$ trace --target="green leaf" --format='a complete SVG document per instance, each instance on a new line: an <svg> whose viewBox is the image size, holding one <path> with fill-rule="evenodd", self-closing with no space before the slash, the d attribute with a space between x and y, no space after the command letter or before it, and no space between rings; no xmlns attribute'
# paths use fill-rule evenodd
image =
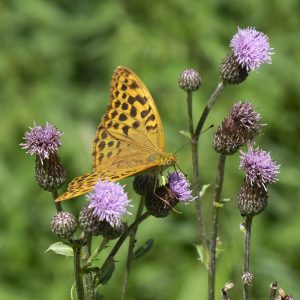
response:
<svg viewBox="0 0 300 300"><path fill-rule="evenodd" d="M45 252L53 251L54 253L65 256L70 257L74 256L73 248L68 245L65 244L61 242L57 242L52 244L51 244L47 250Z"/></svg>
<svg viewBox="0 0 300 300"><path fill-rule="evenodd" d="M217 237L216 252L216 257L218 257L223 251L224 253L224 249L222 247L222 242L220 238L218 237Z"/></svg>
<svg viewBox="0 0 300 300"><path fill-rule="evenodd" d="M212 184L207 184L203 185L201 190L199 194L199 197L202 198L205 194L207 190L211 185Z"/></svg>
<svg viewBox="0 0 300 300"><path fill-rule="evenodd" d="M198 258L197 259L201 261L205 266L205 267L208 271L208 267L209 255L206 249L204 249L203 245L198 244L194 244L194 245L196 249L198 254Z"/></svg>
<svg viewBox="0 0 300 300"><path fill-rule="evenodd" d="M224 204L231 201L231 199L229 198L224 198L219 201L223 203L224 203Z"/></svg>
<svg viewBox="0 0 300 300"><path fill-rule="evenodd" d="M191 138L191 136L189 132L184 130L182 130L178 132L189 139Z"/></svg>
<svg viewBox="0 0 300 300"><path fill-rule="evenodd" d="M154 243L154 240L152 239L148 239L150 240L147 240L145 244L140 247L135 251L134 251L133 255L133 259L137 259L144 255L148 252L149 252L152 247Z"/></svg>
<svg viewBox="0 0 300 300"><path fill-rule="evenodd" d="M77 298L75 288L75 283L74 283L71 288L70 294L71 298L71 300L76 300Z"/></svg>
<svg viewBox="0 0 300 300"><path fill-rule="evenodd" d="M99 284L104 285L109 281L115 269L115 263L111 263L105 274L102 275L104 276L101 276Z"/></svg>

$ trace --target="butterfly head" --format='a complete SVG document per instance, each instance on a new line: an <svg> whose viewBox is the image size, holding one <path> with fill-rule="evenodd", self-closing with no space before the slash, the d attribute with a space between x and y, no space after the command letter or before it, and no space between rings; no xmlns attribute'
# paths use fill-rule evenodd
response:
<svg viewBox="0 0 300 300"><path fill-rule="evenodd" d="M163 153L161 157L161 159L162 165L167 166L175 165L176 163L176 156L174 154L170 153Z"/></svg>

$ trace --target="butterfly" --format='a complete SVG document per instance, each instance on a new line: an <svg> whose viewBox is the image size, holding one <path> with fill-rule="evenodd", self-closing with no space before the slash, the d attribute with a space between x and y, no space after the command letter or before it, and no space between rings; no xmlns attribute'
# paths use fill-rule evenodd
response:
<svg viewBox="0 0 300 300"><path fill-rule="evenodd" d="M99 179L104 180L116 181L137 174L148 172L155 175L159 174L167 167L176 163L176 158L173 154L165 152L165 141L162 123L155 103L151 95L142 80L132 71L125 67L118 67L113 74L110 85L110 101L105 114L102 118L97 130L95 138L93 142L93 171L75 178L69 183L67 191L59 196L55 201L63 201L83 194L92 190Z"/></svg>

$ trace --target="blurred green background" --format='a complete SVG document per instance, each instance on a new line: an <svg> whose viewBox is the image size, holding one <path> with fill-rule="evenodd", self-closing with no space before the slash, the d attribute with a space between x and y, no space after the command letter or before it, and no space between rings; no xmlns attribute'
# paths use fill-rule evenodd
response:
<svg viewBox="0 0 300 300"><path fill-rule="evenodd" d="M155 99L163 121L168 151L174 152L188 142L178 131L187 129L186 96L178 87L178 75L184 68L192 67L200 71L204 82L201 89L194 94L194 116L198 119L210 94L217 84L219 63L229 51L228 43L238 27L252 26L268 35L275 52L272 65L264 65L258 72L254 72L240 85L227 87L209 116L206 125L219 124L228 112L232 104L240 100L250 100L262 115L262 123L267 124L257 142L263 148L272 152L273 158L281 164L280 181L269 188L269 204L266 210L254 220L251 250L251 269L255 276L254 283L251 289L252 299L267 299L271 281L276 280L282 288L299 298L300 260L300 189L299 179L300 81L299 73L300 51L299 0L273 1L187 1L183 0L153 1L129 1L1 0L0 7L0 187L1 192L0 229L0 299L68 299L73 281L72 260L45 251L56 239L48 227L55 211L51 195L38 187L34 178L34 158L27 156L20 146L24 132L35 122L42 125L48 121L64 132L60 154L68 173L68 180L91 169L91 145L95 131L108 103L110 78L117 65L127 66L139 75L148 87ZM128 299L205 299L207 292L206 272L199 260L194 246L198 241L193 205L177 207L182 214L174 213L164 219L149 218L139 229L137 246L154 237L155 243L150 253L134 262L129 283ZM238 168L239 159L236 155L227 159L223 196L232 200L221 211L220 230L223 252L218 258L217 295L225 282L232 280L237 285L231 292L232 299L241 299L241 288L243 233L238 229L242 220L236 207L236 195L244 175ZM213 129L202 135L200 144L201 183L214 183L218 155L211 148ZM120 294L126 248L117 257L117 269L108 285L100 289L107 299L118 299ZM177 153L180 166L187 174L192 175L190 150L188 144ZM64 203L64 208L76 214L86 201L82 198ZM203 200L205 217L209 224L212 187ZM131 189L131 179L123 181L135 205L138 199Z"/></svg>

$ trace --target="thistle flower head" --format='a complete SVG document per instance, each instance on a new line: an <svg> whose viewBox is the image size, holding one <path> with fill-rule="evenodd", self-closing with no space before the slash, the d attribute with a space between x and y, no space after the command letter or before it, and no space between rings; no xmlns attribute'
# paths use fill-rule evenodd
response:
<svg viewBox="0 0 300 300"><path fill-rule="evenodd" d="M268 38L265 34L254 29L254 28L249 27L241 30L239 27L237 33L233 37L230 43L230 47L232 48L234 55L238 63L243 67L245 67L248 72L259 68L261 64L266 63L271 64L272 61L271 56L273 53L273 48L270 47Z"/></svg>
<svg viewBox="0 0 300 300"><path fill-rule="evenodd" d="M122 186L118 183L112 182L105 180L103 181L99 180L96 184L93 191L88 194L87 198L89 202L88 207L93 209L93 215L97 216L100 221L106 221L111 224L112 227L117 226L120 224L122 216L127 213L127 207L130 201L128 199L127 195L124 190L124 186Z"/></svg>
<svg viewBox="0 0 300 300"><path fill-rule="evenodd" d="M169 188L174 192L177 197L179 201L186 203L195 199L192 195L192 191L190 187L190 182L186 179L185 175L181 172L176 171L168 175L169 184Z"/></svg>
<svg viewBox="0 0 300 300"><path fill-rule="evenodd" d="M225 118L221 125L218 127L216 132L214 136L213 143L214 148L218 153L222 153L225 155L230 155L235 153L240 147L245 145L252 141L256 135L260 132L261 124L259 124L260 118L260 114L255 111L252 106L251 102L236 102L231 109L229 116Z"/></svg>
<svg viewBox="0 0 300 300"><path fill-rule="evenodd" d="M242 102L240 101L233 105L231 109L230 115L234 121L238 123L240 128L242 127L247 130L253 132L257 133L259 131L260 127L260 126L259 122L261 118L260 114L256 112L253 108L252 104L249 102Z"/></svg>
<svg viewBox="0 0 300 300"><path fill-rule="evenodd" d="M26 149L28 154L33 155L37 155L40 159L42 161L49 158L50 154L53 154L58 151L58 150L61 145L60 136L64 133L57 130L53 125L46 122L46 126L37 126L36 124L31 128L30 126L30 131L25 132L25 136L23 138L25 141L25 143L21 143L22 149Z"/></svg>
<svg viewBox="0 0 300 300"><path fill-rule="evenodd" d="M246 153L241 151L240 169L244 170L246 173L246 179L251 183L249 184L254 185L263 186L266 190L266 185L274 182L278 180L277 175L279 172L279 165L274 162L271 157L270 153L267 152L258 148L253 150L252 146Z"/></svg>

